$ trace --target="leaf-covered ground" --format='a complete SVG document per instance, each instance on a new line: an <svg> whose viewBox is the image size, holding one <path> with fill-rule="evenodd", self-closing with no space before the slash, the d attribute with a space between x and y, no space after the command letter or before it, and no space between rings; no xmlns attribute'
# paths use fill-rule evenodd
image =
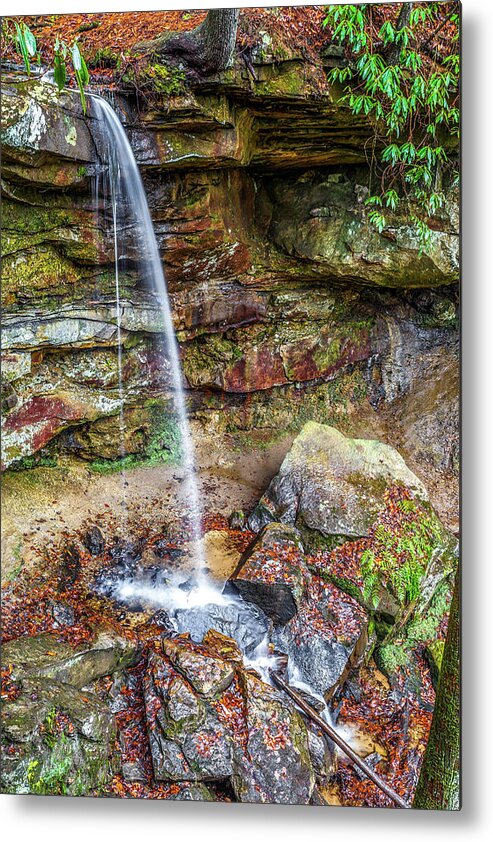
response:
<svg viewBox="0 0 493 842"><path fill-rule="evenodd" d="M184 11L138 12L25 16L15 19L24 22L33 30L43 61L52 61L54 44L57 37L69 44L77 39L87 60L103 69L110 53L125 60L140 43L150 41L163 33L188 31L199 25L205 18L207 11L185 10ZM304 54L307 59L315 61L322 50L331 43L331 31L323 27L326 11L324 6L296 6L292 7L241 9L237 45L240 51L262 42L263 35L267 34L281 48ZM423 41L426 45L428 59L433 61L433 51L440 55L453 28L447 19L453 9L457 10L457 3L441 3L439 13L439 22L432 32L423 24ZM399 4L375 4L369 6L370 28L374 50L378 50L382 45L379 34L383 23L388 20L396 24L400 8ZM4 56L13 57L12 45L6 42Z"/></svg>

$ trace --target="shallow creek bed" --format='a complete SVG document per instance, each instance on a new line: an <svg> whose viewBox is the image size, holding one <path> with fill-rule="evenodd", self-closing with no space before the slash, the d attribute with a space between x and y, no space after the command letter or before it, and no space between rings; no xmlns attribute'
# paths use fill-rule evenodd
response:
<svg viewBox="0 0 493 842"><path fill-rule="evenodd" d="M137 534L128 542L114 537L111 517L67 535L40 551L36 571L24 571L4 588L2 695L4 703L4 786L21 791L175 799L392 806L388 799L355 769L286 697L268 683L267 667L281 668L361 755L404 799L412 798L431 722L435 692L423 642L415 647L412 661L380 671L373 656L376 636L361 602L333 583L341 566L354 572L365 541L348 542L335 549L306 553L296 528L273 524L257 536L247 529L232 529L221 515L208 515L204 520L205 544L213 548L205 597L194 601L188 549L184 534L164 524L161 532ZM444 618L436 635L443 641L447 625Z"/></svg>

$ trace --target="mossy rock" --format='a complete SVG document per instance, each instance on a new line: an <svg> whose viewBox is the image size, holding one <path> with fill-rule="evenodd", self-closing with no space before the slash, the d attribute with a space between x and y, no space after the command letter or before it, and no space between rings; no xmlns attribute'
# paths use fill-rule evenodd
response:
<svg viewBox="0 0 493 842"><path fill-rule="evenodd" d="M103 703L90 691L81 692L70 685L45 679L23 680L21 695L2 706L2 786L4 792L49 795L101 795L113 777L120 769L119 755L116 751L116 726L112 715Z"/></svg>
<svg viewBox="0 0 493 842"><path fill-rule="evenodd" d="M427 493L421 481L413 474L395 449L379 441L347 438L335 428L309 421L295 440L278 473L261 499L260 506L272 513L270 519L292 524L302 529L317 532L328 538L344 536L348 539L366 536L377 516L385 506L385 491L392 486L401 485L408 489L419 499L427 500ZM257 532L264 524L264 517L257 508L249 520L250 528Z"/></svg>
<svg viewBox="0 0 493 842"><path fill-rule="evenodd" d="M135 664L140 656L140 647L135 643L117 636L110 630L100 630L93 641L74 647L60 640L53 634L43 634L33 637L19 637L5 644L2 648L2 662L4 666L10 666L13 679L26 680L44 679L78 687L86 686L96 679Z"/></svg>

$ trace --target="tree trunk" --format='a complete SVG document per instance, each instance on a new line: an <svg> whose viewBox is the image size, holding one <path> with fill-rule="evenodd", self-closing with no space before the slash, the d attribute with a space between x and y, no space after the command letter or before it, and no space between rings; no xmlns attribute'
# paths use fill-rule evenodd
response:
<svg viewBox="0 0 493 842"><path fill-rule="evenodd" d="M161 57L168 57L172 60L179 59L196 70L203 76L217 73L228 68L233 62L240 9L211 9L202 23L192 31L176 33L165 33L152 41L137 45L137 49L155 53Z"/></svg>
<svg viewBox="0 0 493 842"><path fill-rule="evenodd" d="M204 68L209 72L216 72L226 69L231 65L234 54L240 9L211 9L202 25L203 31Z"/></svg>
<svg viewBox="0 0 493 842"><path fill-rule="evenodd" d="M460 596L460 577L457 571L452 601L446 641L439 679L432 723L419 779L414 798L413 807L423 809L460 810Z"/></svg>
<svg viewBox="0 0 493 842"><path fill-rule="evenodd" d="M396 31L409 26L412 11L414 3L412 2L407 2L402 4L398 19L395 28ZM394 45L389 52L389 64L394 65L398 64L400 55L402 49L400 45Z"/></svg>

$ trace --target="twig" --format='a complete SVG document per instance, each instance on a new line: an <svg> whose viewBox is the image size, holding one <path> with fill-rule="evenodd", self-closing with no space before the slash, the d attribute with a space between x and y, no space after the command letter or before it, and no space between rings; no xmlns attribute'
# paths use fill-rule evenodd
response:
<svg viewBox="0 0 493 842"><path fill-rule="evenodd" d="M285 691L304 713L310 717L333 741L366 776L371 780L399 807L403 809L411 809L411 805L403 799L383 781L377 773L357 755L354 751L343 739L336 730L320 717L314 709L289 685L273 670L269 670L269 674L274 683L281 689Z"/></svg>

